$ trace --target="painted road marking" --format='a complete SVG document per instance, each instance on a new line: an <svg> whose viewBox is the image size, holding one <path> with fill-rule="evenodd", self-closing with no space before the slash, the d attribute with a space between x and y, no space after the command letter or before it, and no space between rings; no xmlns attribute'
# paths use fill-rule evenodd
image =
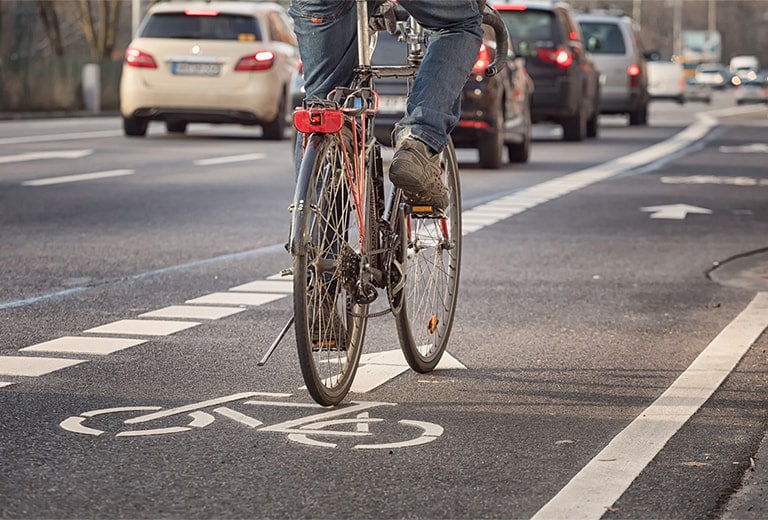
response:
<svg viewBox="0 0 768 520"><path fill-rule="evenodd" d="M229 307L175 305L148 312L139 315L139 317L162 318L182 318L197 319L216 320L236 314L245 311L245 308Z"/></svg>
<svg viewBox="0 0 768 520"><path fill-rule="evenodd" d="M727 177L729 176L701 175L693 175L691 176L664 176L660 178L661 183L674 184L716 184L738 186L768 186L768 179L759 179L751 177L741 176Z"/></svg>
<svg viewBox="0 0 768 520"><path fill-rule="evenodd" d="M125 169L119 169L117 170L113 170L89 173L55 177L26 181L21 184L25 186L41 186L76 182L131 175L135 173L135 170Z"/></svg>
<svg viewBox="0 0 768 520"><path fill-rule="evenodd" d="M0 375L13 376L41 376L71 366L87 362L87 360L69 359L41 357L0 356Z"/></svg>
<svg viewBox="0 0 768 520"><path fill-rule="evenodd" d="M111 130L107 131L77 132L30 136L6 138L0 138L0 145L13 144L32 143L71 140L95 138L122 136L124 132L120 131Z"/></svg>
<svg viewBox="0 0 768 520"><path fill-rule="evenodd" d="M207 159L195 160L193 164L199 166L203 166L223 164L230 163L247 161L263 159L267 154L261 153L249 153L251 154L246 154L222 157L211 158Z"/></svg>
<svg viewBox="0 0 768 520"><path fill-rule="evenodd" d="M4 164L16 162L22 162L35 160L56 159L75 159L84 157L93 154L93 149L85 149L83 150L73 150L53 151L33 152L0 157L0 164Z"/></svg>
<svg viewBox="0 0 768 520"><path fill-rule="evenodd" d="M534 515L533 519L599 519L605 514L606 508L613 505L641 472L661 450L671 438L710 397L732 371L746 352L768 326L768 292L760 292L750 303L700 354L666 391L623 430L599 453L556 495Z"/></svg>
<svg viewBox="0 0 768 520"><path fill-rule="evenodd" d="M219 292L213 293L186 301L185 303L220 304L227 305L236 305L257 306L265 304L285 297L285 294L249 293L234 293Z"/></svg>
<svg viewBox="0 0 768 520"><path fill-rule="evenodd" d="M200 325L199 322L176 321L166 320L140 320L128 319L126 320L120 320L86 330L83 332L92 333L129 334L152 336L165 336Z"/></svg>
<svg viewBox="0 0 768 520"><path fill-rule="evenodd" d="M713 214L712 210L686 204L679 203L677 204L673 204L654 206L644 207L640 208L640 211L650 213L650 218L655 219L663 219L684 220L688 213L695 214Z"/></svg>
<svg viewBox="0 0 768 520"><path fill-rule="evenodd" d="M146 342L146 340L139 339L117 338L83 337L66 336L20 349L20 351L45 352L51 352L104 355L135 346Z"/></svg>
<svg viewBox="0 0 768 520"><path fill-rule="evenodd" d="M0 382L0 388L12 385L15 383L9 382Z"/></svg>
<svg viewBox="0 0 768 520"><path fill-rule="evenodd" d="M251 282L233 287L228 290L233 291L254 292L277 293L283 293L288 294L293 292L293 284L292 280L285 281L273 280L257 280Z"/></svg>

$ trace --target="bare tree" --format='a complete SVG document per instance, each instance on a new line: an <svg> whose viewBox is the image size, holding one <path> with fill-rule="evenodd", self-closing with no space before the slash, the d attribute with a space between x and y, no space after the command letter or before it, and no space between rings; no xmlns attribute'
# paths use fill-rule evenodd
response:
<svg viewBox="0 0 768 520"><path fill-rule="evenodd" d="M120 9L122 0L78 0L77 4L80 16L78 22L89 44L92 58L96 59L109 58L114 50L119 21Z"/></svg>
<svg viewBox="0 0 768 520"><path fill-rule="evenodd" d="M46 36L50 46L51 52L56 56L60 57L64 55L64 46L62 40L60 22L55 7L55 3L48 0L35 0L37 12L42 22Z"/></svg>

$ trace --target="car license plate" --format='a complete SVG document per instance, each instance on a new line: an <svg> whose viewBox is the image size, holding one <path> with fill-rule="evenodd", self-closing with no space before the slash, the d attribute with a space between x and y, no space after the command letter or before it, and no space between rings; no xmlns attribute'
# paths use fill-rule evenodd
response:
<svg viewBox="0 0 768 520"><path fill-rule="evenodd" d="M220 73L220 65L215 63L203 63L181 62L173 62L172 69L173 74L182 75L213 76L218 76Z"/></svg>
<svg viewBox="0 0 768 520"><path fill-rule="evenodd" d="M401 113L405 112L407 100L407 96L379 96L379 112L392 112Z"/></svg>

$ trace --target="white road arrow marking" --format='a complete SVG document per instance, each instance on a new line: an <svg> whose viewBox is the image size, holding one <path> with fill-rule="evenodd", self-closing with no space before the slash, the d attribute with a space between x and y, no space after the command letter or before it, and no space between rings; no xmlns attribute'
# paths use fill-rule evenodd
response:
<svg viewBox="0 0 768 520"><path fill-rule="evenodd" d="M639 208L642 212L651 212L650 218L657 219L673 219L680 220L685 219L688 213L703 214L712 214L712 210L685 204L677 204L663 205Z"/></svg>
<svg viewBox="0 0 768 520"><path fill-rule="evenodd" d="M48 159L75 159L84 157L93 154L93 149L82 149L84 150L54 151L32 152L8 156L0 157L0 164Z"/></svg>

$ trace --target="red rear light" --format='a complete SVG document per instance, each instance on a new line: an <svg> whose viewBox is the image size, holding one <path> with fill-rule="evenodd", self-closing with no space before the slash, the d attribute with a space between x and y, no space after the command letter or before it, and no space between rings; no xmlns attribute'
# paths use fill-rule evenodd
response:
<svg viewBox="0 0 768 520"><path fill-rule="evenodd" d="M125 62L128 66L140 68L147 68L156 69L157 65L153 57L149 54L134 48L128 48L125 52Z"/></svg>
<svg viewBox="0 0 768 520"><path fill-rule="evenodd" d="M477 59L473 67L472 72L476 74L483 74L490 63L491 59L490 52L487 46L483 43L481 45Z"/></svg>
<svg viewBox="0 0 768 520"><path fill-rule="evenodd" d="M636 64L631 64L627 69L627 73L629 77L629 84L630 88L636 88L640 86L639 78L640 72L640 67Z"/></svg>
<svg viewBox="0 0 768 520"><path fill-rule="evenodd" d="M274 63L275 57L274 52L265 50L252 55L246 56L239 60L235 67L235 71L262 71L271 68Z"/></svg>
<svg viewBox="0 0 768 520"><path fill-rule="evenodd" d="M537 51L537 56L542 60L546 62L556 64L562 68L567 68L571 66L573 62L573 57L571 53L564 49L539 48Z"/></svg>
<svg viewBox="0 0 768 520"><path fill-rule="evenodd" d="M214 9L198 8L189 8L184 11L185 15L190 16L219 16L219 11Z"/></svg>
<svg viewBox="0 0 768 520"><path fill-rule="evenodd" d="M515 11L524 11L528 8L524 5L520 5L515 4L511 5L497 5L493 7L498 11L508 11L506 10Z"/></svg>
<svg viewBox="0 0 768 520"><path fill-rule="evenodd" d="M294 126L300 132L307 134L316 132L323 133L332 133L337 132L343 127L343 115L341 111L337 110L314 110L299 108L294 113Z"/></svg>

